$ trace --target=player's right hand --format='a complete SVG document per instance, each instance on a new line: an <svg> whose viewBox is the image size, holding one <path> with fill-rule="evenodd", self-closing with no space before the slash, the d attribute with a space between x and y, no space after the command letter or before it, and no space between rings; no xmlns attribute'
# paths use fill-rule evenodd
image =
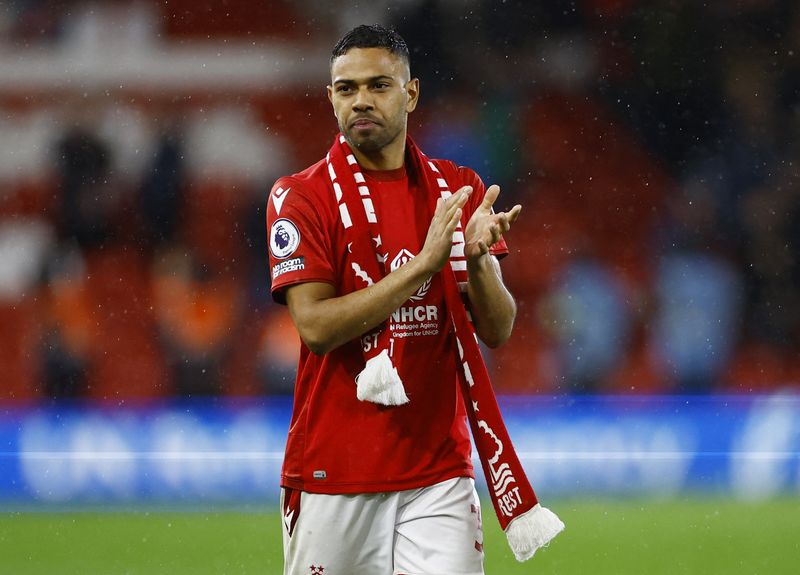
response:
<svg viewBox="0 0 800 575"><path fill-rule="evenodd" d="M470 186L464 186L448 198L438 200L435 212L428 230L427 236L422 250L418 256L423 258L431 274L435 273L441 270L448 260L451 252L453 234L461 218L464 205L474 189Z"/></svg>

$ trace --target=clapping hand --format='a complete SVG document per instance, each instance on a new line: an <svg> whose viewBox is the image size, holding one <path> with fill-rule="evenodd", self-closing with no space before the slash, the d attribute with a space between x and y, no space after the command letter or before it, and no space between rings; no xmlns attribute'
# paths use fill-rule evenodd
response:
<svg viewBox="0 0 800 575"><path fill-rule="evenodd" d="M494 213L492 207L501 191L499 185L492 185L487 189L481 204L471 217L465 230L465 254L469 262L475 262L488 253L491 246L498 242L503 234L509 230L520 214L522 207L518 204L506 212Z"/></svg>

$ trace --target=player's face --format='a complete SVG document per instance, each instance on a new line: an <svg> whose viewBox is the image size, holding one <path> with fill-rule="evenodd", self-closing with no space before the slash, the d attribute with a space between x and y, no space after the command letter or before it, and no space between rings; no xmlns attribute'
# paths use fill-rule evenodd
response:
<svg viewBox="0 0 800 575"><path fill-rule="evenodd" d="M418 95L418 79L411 80L407 64L403 59L382 48L353 48L333 61L331 68L332 85L328 87L328 96L333 106L340 130L350 145L368 155L373 154L400 140L404 143L408 115L416 106Z"/></svg>

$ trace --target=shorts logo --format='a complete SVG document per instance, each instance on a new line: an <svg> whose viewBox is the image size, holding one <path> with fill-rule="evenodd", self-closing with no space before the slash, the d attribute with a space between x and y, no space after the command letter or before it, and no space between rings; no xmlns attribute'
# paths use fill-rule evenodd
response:
<svg viewBox="0 0 800 575"><path fill-rule="evenodd" d="M284 259L293 254L299 245L301 236L299 231L294 223L287 219L282 218L275 221L271 226L269 242L272 255L278 259Z"/></svg>
<svg viewBox="0 0 800 575"><path fill-rule="evenodd" d="M311 565L309 569L309 574L312 575L324 575L325 571L325 568L321 565Z"/></svg>

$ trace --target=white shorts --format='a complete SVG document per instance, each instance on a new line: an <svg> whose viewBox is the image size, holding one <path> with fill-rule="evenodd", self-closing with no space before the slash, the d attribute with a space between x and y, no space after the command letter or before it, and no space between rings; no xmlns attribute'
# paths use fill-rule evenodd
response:
<svg viewBox="0 0 800 575"><path fill-rule="evenodd" d="M349 495L323 495L284 489L281 493L281 507L283 514L284 575L483 575L483 539L479 501L472 478L454 478L429 487L396 492Z"/></svg>

